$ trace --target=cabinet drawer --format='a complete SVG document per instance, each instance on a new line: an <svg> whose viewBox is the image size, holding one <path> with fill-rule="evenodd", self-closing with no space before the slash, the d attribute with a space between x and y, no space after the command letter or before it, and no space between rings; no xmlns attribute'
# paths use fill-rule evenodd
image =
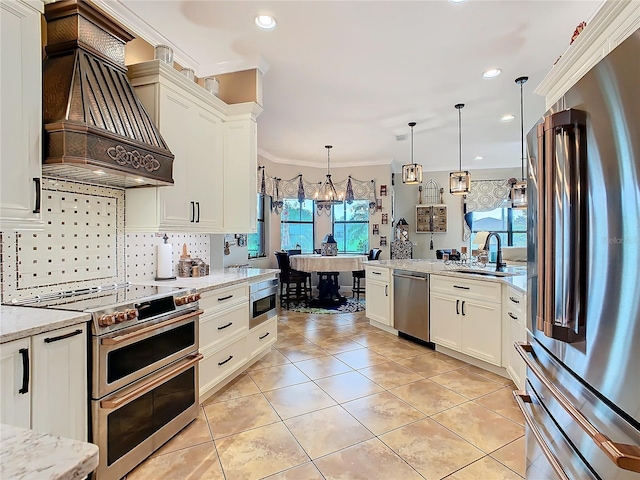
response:
<svg viewBox="0 0 640 480"><path fill-rule="evenodd" d="M431 290L439 292L471 299L494 303L501 303L501 284L492 282L474 280L436 275L431 275Z"/></svg>
<svg viewBox="0 0 640 480"><path fill-rule="evenodd" d="M373 279L381 281L389 281L390 277L390 269L383 267L365 266L366 275L365 279Z"/></svg>
<svg viewBox="0 0 640 480"><path fill-rule="evenodd" d="M205 348L209 348L224 341L243 329L247 331L249 320L249 312L248 303L245 303L224 311L211 313L207 311L200 317L199 334L199 344L201 349Z"/></svg>
<svg viewBox="0 0 640 480"><path fill-rule="evenodd" d="M199 371L200 391L201 396L225 378L247 359L247 352L246 337L243 337L230 345L220 350L210 353L200 350L204 355L203 359L200 363Z"/></svg>
<svg viewBox="0 0 640 480"><path fill-rule="evenodd" d="M247 339L249 357L253 357L262 350L272 344L277 340L277 316L274 317L260 325L250 330Z"/></svg>
<svg viewBox="0 0 640 480"><path fill-rule="evenodd" d="M230 305L245 301L248 302L248 283L236 285L203 293L199 302L200 308L209 313L223 309Z"/></svg>
<svg viewBox="0 0 640 480"><path fill-rule="evenodd" d="M505 292L503 300L503 304L507 310L519 313L524 313L526 310L526 295L522 292L512 287L505 287Z"/></svg>

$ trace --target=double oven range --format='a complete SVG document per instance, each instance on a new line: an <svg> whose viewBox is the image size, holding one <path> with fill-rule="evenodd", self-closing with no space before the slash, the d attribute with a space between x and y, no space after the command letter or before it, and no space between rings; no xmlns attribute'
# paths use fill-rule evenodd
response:
<svg viewBox="0 0 640 480"><path fill-rule="evenodd" d="M97 480L120 479L194 419L199 412L198 363L202 357L198 352L199 315L203 312L197 307L200 296L191 289L125 284L59 293L18 302L24 305L86 312L91 314L91 336L88 340L89 380L90 441L99 447L99 465L94 475Z"/></svg>

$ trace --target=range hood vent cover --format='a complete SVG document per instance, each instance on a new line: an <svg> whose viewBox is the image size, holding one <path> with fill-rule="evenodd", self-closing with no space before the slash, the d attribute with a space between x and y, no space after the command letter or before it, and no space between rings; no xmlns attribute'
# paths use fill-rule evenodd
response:
<svg viewBox="0 0 640 480"><path fill-rule="evenodd" d="M173 155L137 97L127 77L124 62L124 45L134 37L116 22L91 4L80 0L65 0L45 6L48 42L43 71L43 112L45 136L43 174L121 187L136 187L148 185L172 185Z"/></svg>

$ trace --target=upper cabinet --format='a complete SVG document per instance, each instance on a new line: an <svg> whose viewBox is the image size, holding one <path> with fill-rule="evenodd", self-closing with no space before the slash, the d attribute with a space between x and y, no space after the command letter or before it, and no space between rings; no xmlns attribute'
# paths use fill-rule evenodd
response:
<svg viewBox="0 0 640 480"><path fill-rule="evenodd" d="M228 105L169 66L157 60L129 66L128 75L139 98L156 124L175 157L174 164L174 186L130 189L126 193L126 216L125 227L128 232L149 232L160 231L193 233L253 232L256 228L256 198L257 152L256 119L263 109L254 102Z"/></svg>
<svg viewBox="0 0 640 480"><path fill-rule="evenodd" d="M38 1L23 2L16 0L1 0L0 5L0 16L1 52L2 64L0 86L1 95L0 108L1 121L0 126L0 230L31 230L44 228L40 211L42 158L42 77L41 18L44 5Z"/></svg>

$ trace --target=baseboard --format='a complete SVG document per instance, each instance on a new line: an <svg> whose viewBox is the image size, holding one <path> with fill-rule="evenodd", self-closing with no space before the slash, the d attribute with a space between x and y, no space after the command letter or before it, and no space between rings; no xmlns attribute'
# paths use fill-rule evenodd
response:
<svg viewBox="0 0 640 480"><path fill-rule="evenodd" d="M436 351L447 355L496 374L508 379L512 379L511 378L506 369L507 368L497 366L483 361L467 355L439 345L436 345Z"/></svg>

